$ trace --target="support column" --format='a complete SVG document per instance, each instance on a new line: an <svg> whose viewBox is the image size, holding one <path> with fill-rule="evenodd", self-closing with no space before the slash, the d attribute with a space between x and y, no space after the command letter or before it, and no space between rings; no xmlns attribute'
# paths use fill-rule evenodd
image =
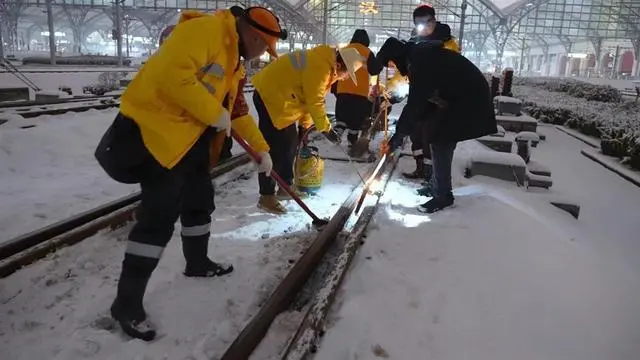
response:
<svg viewBox="0 0 640 360"><path fill-rule="evenodd" d="M329 2L328 0L324 0L323 2L323 6L322 33L322 41L326 46L328 39L328 15L329 11L328 10Z"/></svg>
<svg viewBox="0 0 640 360"><path fill-rule="evenodd" d="M115 4L116 8L115 15L115 23L116 39L117 61L117 66L123 66L122 45L122 25L121 6L120 2L123 0L115 0L114 4Z"/></svg>
<svg viewBox="0 0 640 360"><path fill-rule="evenodd" d="M0 60L4 59L4 43L2 35L3 30L1 25L0 27Z"/></svg>
<svg viewBox="0 0 640 360"><path fill-rule="evenodd" d="M52 0L46 0L47 16L49 37L49 41L50 65L56 65L56 52L55 33L53 16L52 5Z"/></svg>
<svg viewBox="0 0 640 360"><path fill-rule="evenodd" d="M612 73L612 77L613 79L617 79L618 77L620 61L619 62L620 52L620 46L618 45L617 44L613 61Z"/></svg>
<svg viewBox="0 0 640 360"><path fill-rule="evenodd" d="M602 38L598 37L598 38L594 39L591 41L594 48L594 54L596 58L595 68L596 74L598 76L601 72L601 60L602 52L601 54L602 46Z"/></svg>
<svg viewBox="0 0 640 360"><path fill-rule="evenodd" d="M640 76L640 38L636 40L632 40L632 42L634 50L634 62L632 70L632 76Z"/></svg>
<svg viewBox="0 0 640 360"><path fill-rule="evenodd" d="M460 25L458 41L460 49L461 53L462 51L463 41L464 35L465 19L466 15L467 1L463 0L461 4Z"/></svg>
<svg viewBox="0 0 640 360"><path fill-rule="evenodd" d="M522 76L522 72L524 68L524 59L525 45L525 41L526 41L523 37L522 42L521 51L519 64L519 68L518 75L521 76Z"/></svg>

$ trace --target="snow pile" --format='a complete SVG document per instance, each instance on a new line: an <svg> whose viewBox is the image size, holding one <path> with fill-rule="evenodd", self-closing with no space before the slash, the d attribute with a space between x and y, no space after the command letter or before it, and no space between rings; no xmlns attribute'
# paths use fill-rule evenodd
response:
<svg viewBox="0 0 640 360"><path fill-rule="evenodd" d="M583 98L589 101L611 102L618 103L623 101L622 96L619 90L609 85L602 85L585 82L572 79L561 78L537 77L519 77L514 80L514 85L521 85L539 88L554 92L566 93L571 96L579 98Z"/></svg>
<svg viewBox="0 0 640 360"><path fill-rule="evenodd" d="M525 100L525 106L524 110L541 121L570 127L589 135L601 138L601 147L604 154L620 158L628 157L627 162L633 167L640 169L640 105L631 101L620 103L610 103L591 101L563 94L526 86L513 87L517 96Z"/></svg>
<svg viewBox="0 0 640 360"><path fill-rule="evenodd" d="M582 359L635 359L640 350L636 335L640 332L640 306L636 300L640 294L640 284L634 275L611 264L606 264L588 247L540 220L539 211L505 194L493 194L478 187L456 189L457 207L432 215L419 215L410 209L415 205L412 198L404 199L405 205L400 204L402 196L390 190L384 195L389 203L378 211L375 221L377 225L358 254L338 301L340 305L331 318L329 327L315 360L392 358L397 359ZM392 214L404 206L404 213L414 213L423 221L415 227L402 226L405 220L397 220Z"/></svg>

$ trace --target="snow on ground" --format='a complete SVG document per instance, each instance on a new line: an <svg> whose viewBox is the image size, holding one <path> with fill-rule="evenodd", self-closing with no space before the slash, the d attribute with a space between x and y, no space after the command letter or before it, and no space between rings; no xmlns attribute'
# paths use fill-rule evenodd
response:
<svg viewBox="0 0 640 360"><path fill-rule="evenodd" d="M73 247L65 249L3 280L0 286L0 347L9 359L16 360L40 358L67 360L88 358L122 360L159 359L205 359L218 358L274 288L316 233L309 230L310 219L294 203L287 204L290 214L280 218L257 210L257 177L250 164L238 170L217 180L216 205L213 222L210 254L216 259L232 262L237 270L229 277L210 279L187 279L180 274L184 265L179 236L175 234L151 280L144 304L153 321L160 326L161 338L150 344L124 338L119 331L108 330L110 325L107 310L114 297L128 226L115 232L97 235ZM308 206L320 216L328 216L334 213L359 179L346 163L327 163L325 183L318 196L307 199Z"/></svg>
<svg viewBox="0 0 640 360"><path fill-rule="evenodd" d="M99 166L93 155L99 140L117 114L117 109L109 109L40 117L25 119L11 115L10 121L0 126L0 207L0 243L30 231L38 229L76 214L88 210L136 191L138 187L118 183L109 178ZM317 144L324 151L328 151L335 156L345 155L326 141L322 141ZM351 185L338 183L332 185L335 191L342 191ZM327 109L333 109L336 100L331 94L327 99ZM247 94L251 113L257 120L257 114L251 100L251 94ZM233 154L243 153L242 148L234 142ZM253 226L267 228L271 226L257 224ZM36 125L26 129L20 127ZM354 173L350 166L346 166Z"/></svg>
<svg viewBox="0 0 640 360"><path fill-rule="evenodd" d="M100 138L112 121L117 113L116 109L98 111L94 110L78 113L68 113L56 116L47 115L19 121L18 125L37 125L23 130L12 121L0 126L0 204L0 227L3 231L0 237L1 242L103 204L135 191L136 187L118 183L109 178L98 165L93 154Z"/></svg>
<svg viewBox="0 0 640 360"><path fill-rule="evenodd" d="M315 359L448 359L636 359L640 349L640 304L636 300L640 295L637 270L620 261L621 257L603 256L601 247L593 246L594 242L630 251L629 258L638 257L638 225L629 223L617 208L618 204L633 215L638 213L640 190L627 186L612 173L600 172L600 167L580 155L571 139L544 128L548 140L533 152L535 158L552 167L554 182L551 194L534 190L527 192L509 183L482 177L462 179L455 175L457 206L432 215L420 214L414 209L421 199L414 195L416 186L398 178L399 170L388 187L365 243L356 257L330 316L328 328ZM546 203L550 195L575 196L583 207L579 221ZM457 147L455 163L457 171L475 149L467 141ZM589 192L599 180L600 188L597 198L589 199ZM400 169L411 167L411 160L403 158ZM576 182L591 177L583 189ZM537 158L536 151L546 151ZM597 221L607 212L608 218ZM602 223L601 231L593 232ZM629 242L636 233L634 244Z"/></svg>
<svg viewBox="0 0 640 360"><path fill-rule="evenodd" d="M538 130L547 137L533 152L532 158L551 168L554 185L549 191L536 189L525 191L509 183L483 177L462 179L459 172L469 157L481 150L472 142L459 143L454 162L454 183L457 200L456 207L431 215L419 214L414 207L425 199L414 195L416 185L398 178L399 172L413 167L411 159L402 159L394 180L389 185L363 248L357 256L330 317L329 327L315 359L373 359L386 357L400 359L635 359L640 349L639 303L640 283L637 279L640 244L637 238L640 227L634 214L640 213L640 189L579 154L585 145L550 126L543 126ZM548 200L569 200L581 205L580 220L548 205Z"/></svg>
<svg viewBox="0 0 640 360"><path fill-rule="evenodd" d="M98 84L98 78L101 72L86 72L68 73L54 72L34 73L26 72L25 75L39 87L43 90L49 91L58 90L58 86L67 86L71 88L74 96L83 94L82 89L85 86ZM5 72L0 72L0 81L1 87L29 87L12 74ZM35 99L35 92L30 90L32 100ZM136 73L130 73L129 78L131 78ZM102 71L109 71L106 67Z"/></svg>
<svg viewBox="0 0 640 360"><path fill-rule="evenodd" d="M387 356L396 359L626 359L635 359L639 351L640 320L638 299L640 288L637 278L601 260L595 252L507 203L479 189L459 188L457 208L430 216L424 216L421 225L410 227L400 219L390 219L388 208L411 208L412 204L396 200L387 202L376 217L376 231L370 233L348 276L339 300L340 308L332 317L332 322L315 359L375 359Z"/></svg>

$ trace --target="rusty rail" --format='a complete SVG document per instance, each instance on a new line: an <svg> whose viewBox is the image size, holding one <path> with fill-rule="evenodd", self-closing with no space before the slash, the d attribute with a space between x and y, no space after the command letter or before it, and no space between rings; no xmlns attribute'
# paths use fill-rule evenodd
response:
<svg viewBox="0 0 640 360"><path fill-rule="evenodd" d="M140 191L117 200L29 233L7 241L0 244L0 278L8 276L22 267L31 263L45 256L50 252L59 248L77 243L108 227L114 228L119 226L131 219L137 208L137 203L140 199ZM214 168L211 173L213 179L251 161L246 154L236 156Z"/></svg>
<svg viewBox="0 0 640 360"><path fill-rule="evenodd" d="M277 287L259 311L244 328L222 356L221 360L241 360L248 359L258 345L263 339L276 316L287 309L297 294L301 290L341 231L354 210L364 186L360 183L354 189L322 231L298 260ZM390 157L382 157L368 173L366 178L371 180L375 176L374 169L378 169L389 161Z"/></svg>

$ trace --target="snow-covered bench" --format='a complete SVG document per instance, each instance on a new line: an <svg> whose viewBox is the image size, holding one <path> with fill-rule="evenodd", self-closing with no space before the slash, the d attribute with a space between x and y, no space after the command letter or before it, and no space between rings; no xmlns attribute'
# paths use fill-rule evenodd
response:
<svg viewBox="0 0 640 360"><path fill-rule="evenodd" d="M488 151L475 154L471 158L467 168L466 175L470 177L478 175L482 175L503 180L516 182L520 185L524 185L526 178L527 168L526 164L522 158L516 154L512 153L495 152Z"/></svg>
<svg viewBox="0 0 640 360"><path fill-rule="evenodd" d="M499 115L509 114L514 115L520 115L522 108L523 104L521 100L512 97L504 96L496 96L494 99L494 105L496 110Z"/></svg>
<svg viewBox="0 0 640 360"><path fill-rule="evenodd" d="M518 132L527 131L536 133L537 127L537 120L527 115L516 116L496 115L497 124L501 126L507 131Z"/></svg>

